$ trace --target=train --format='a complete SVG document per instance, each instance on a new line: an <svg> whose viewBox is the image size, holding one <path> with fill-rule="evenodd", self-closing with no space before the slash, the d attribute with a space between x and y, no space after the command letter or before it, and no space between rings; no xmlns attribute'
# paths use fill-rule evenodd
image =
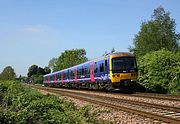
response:
<svg viewBox="0 0 180 124"><path fill-rule="evenodd" d="M131 53L127 52L114 52L116 53L111 53L95 59L93 60L88 61L84 63L55 72L47 74L43 76L44 80L43 81L44 86L62 87L73 88L82 89L80 88L93 89L100 89L108 91L115 90L122 90L130 88L134 87L133 86L136 82L138 75L138 70L135 56Z"/></svg>

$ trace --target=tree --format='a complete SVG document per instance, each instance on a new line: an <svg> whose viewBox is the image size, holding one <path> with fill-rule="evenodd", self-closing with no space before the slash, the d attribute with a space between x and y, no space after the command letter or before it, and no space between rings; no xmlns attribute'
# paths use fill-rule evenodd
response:
<svg viewBox="0 0 180 124"><path fill-rule="evenodd" d="M38 72L38 66L37 65L33 65L31 66L30 66L28 70L28 75L27 73L28 77L30 77L33 75L36 75Z"/></svg>
<svg viewBox="0 0 180 124"><path fill-rule="evenodd" d="M157 51L149 53L148 53L141 58L143 59L139 59L138 64L139 62L139 69L138 67L139 73L138 82L147 88L149 91L154 92L167 93L165 92L174 93L180 93L180 61L179 63L180 57L180 52L175 53L171 51L168 51L164 49Z"/></svg>
<svg viewBox="0 0 180 124"><path fill-rule="evenodd" d="M51 69L50 68L46 66L47 67L44 67L45 74L51 73Z"/></svg>
<svg viewBox="0 0 180 124"><path fill-rule="evenodd" d="M16 78L16 74L14 70L11 66L6 66L8 67L5 67L3 71L0 75L0 79L3 80L14 80Z"/></svg>
<svg viewBox="0 0 180 124"><path fill-rule="evenodd" d="M57 62L57 58L54 57L49 61L48 66L52 71L54 67L56 62Z"/></svg>
<svg viewBox="0 0 180 124"><path fill-rule="evenodd" d="M37 74L38 75L33 75L31 78L32 82L38 84L42 84L43 82L43 75Z"/></svg>
<svg viewBox="0 0 180 124"><path fill-rule="evenodd" d="M161 49L164 48L171 51L177 51L178 49L178 42L180 38L180 34L178 33L176 33L176 24L174 19L170 18L170 12L165 12L164 8L160 6L156 9L155 9L151 19L150 21L144 22L141 24L141 28L139 32L135 37L133 42L134 46L129 48L132 53L133 51L135 55L140 56L145 54L149 52L156 51Z"/></svg>
<svg viewBox="0 0 180 124"><path fill-rule="evenodd" d="M44 67L46 68L38 67L37 65L33 65L29 67L28 72L28 78L30 82L35 83L42 83L43 81L43 75L50 73L51 71L49 67Z"/></svg>
<svg viewBox="0 0 180 124"><path fill-rule="evenodd" d="M73 49L71 50L65 50L65 52L61 53L61 54L58 58L54 65L53 71L56 71L64 69L70 67L74 66L87 61L86 53L85 49Z"/></svg>
<svg viewBox="0 0 180 124"><path fill-rule="evenodd" d="M43 68L39 67L38 68L37 74L40 75L44 75L45 74L45 70Z"/></svg>

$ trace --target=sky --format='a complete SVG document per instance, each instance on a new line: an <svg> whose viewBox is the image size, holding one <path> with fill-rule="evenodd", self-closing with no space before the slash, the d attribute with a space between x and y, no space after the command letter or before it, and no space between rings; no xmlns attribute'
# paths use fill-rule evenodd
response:
<svg viewBox="0 0 180 124"><path fill-rule="evenodd" d="M47 66L50 59L57 57L66 50L80 48L84 48L87 53L87 57L90 59L97 58L106 52L104 51L110 52L113 47L116 51L127 52L129 47L133 45L133 38L140 30L141 23L144 21L150 20L154 10L161 5L165 10L171 12L170 17L176 20L176 31L180 33L180 0L0 0L0 71L1 73L6 66L12 66L16 72L17 76L21 75L26 76L29 68L31 65L35 64L41 67Z"/></svg>

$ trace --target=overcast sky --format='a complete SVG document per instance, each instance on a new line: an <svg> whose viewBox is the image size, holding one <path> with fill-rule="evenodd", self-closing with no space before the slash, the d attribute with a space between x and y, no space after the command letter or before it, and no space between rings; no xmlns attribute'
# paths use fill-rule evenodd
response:
<svg viewBox="0 0 180 124"><path fill-rule="evenodd" d="M175 19L177 26L177 32L180 32L180 0L0 0L0 73L8 64L14 68L17 75L26 75L29 67L33 64L43 67L48 65L49 60L54 57L58 57L62 51L77 48L82 48L86 49L88 58L91 59L101 56L105 51L109 52L113 47L118 51L128 51L128 47L132 45L134 36L140 30L140 26L143 21L150 19L154 9L161 5L167 11L171 12L171 17Z"/></svg>

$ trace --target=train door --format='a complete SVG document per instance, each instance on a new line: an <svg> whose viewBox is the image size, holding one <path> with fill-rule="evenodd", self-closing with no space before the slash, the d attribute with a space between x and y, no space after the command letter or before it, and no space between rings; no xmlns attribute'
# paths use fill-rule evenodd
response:
<svg viewBox="0 0 180 124"><path fill-rule="evenodd" d="M65 73L61 72L61 81L63 86L64 84L64 78L63 80L64 76L63 78L64 74Z"/></svg>
<svg viewBox="0 0 180 124"><path fill-rule="evenodd" d="M57 85L57 78L55 73L54 78L55 85Z"/></svg>
<svg viewBox="0 0 180 124"><path fill-rule="evenodd" d="M70 72L68 68L67 75L67 79L69 82L70 78Z"/></svg>
<svg viewBox="0 0 180 124"><path fill-rule="evenodd" d="M109 73L108 72L108 60L106 58L105 63L105 74Z"/></svg>
<svg viewBox="0 0 180 124"><path fill-rule="evenodd" d="M50 85L50 74L48 77L48 85Z"/></svg>
<svg viewBox="0 0 180 124"><path fill-rule="evenodd" d="M74 71L74 77L76 83L77 81L77 68L75 68Z"/></svg>
<svg viewBox="0 0 180 124"><path fill-rule="evenodd" d="M94 75L94 62L91 62L90 65L90 76L91 82L95 82Z"/></svg>

